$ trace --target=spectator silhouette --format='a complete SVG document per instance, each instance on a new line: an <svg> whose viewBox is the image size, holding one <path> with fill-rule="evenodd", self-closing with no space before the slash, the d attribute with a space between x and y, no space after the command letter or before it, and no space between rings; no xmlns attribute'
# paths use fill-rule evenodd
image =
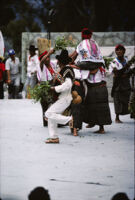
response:
<svg viewBox="0 0 135 200"><path fill-rule="evenodd" d="M129 199L126 193L125 193L119 192L121 193L116 193L112 198L111 200L129 200Z"/></svg>
<svg viewBox="0 0 135 200"><path fill-rule="evenodd" d="M28 196L28 200L51 200L50 197L49 193L47 192L49 191L42 187L36 187L36 188L32 190Z"/></svg>

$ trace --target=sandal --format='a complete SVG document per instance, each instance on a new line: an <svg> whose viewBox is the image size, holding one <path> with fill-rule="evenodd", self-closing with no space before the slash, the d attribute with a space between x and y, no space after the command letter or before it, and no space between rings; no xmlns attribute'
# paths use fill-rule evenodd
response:
<svg viewBox="0 0 135 200"><path fill-rule="evenodd" d="M59 138L49 138L44 142L48 144L51 143L59 143Z"/></svg>

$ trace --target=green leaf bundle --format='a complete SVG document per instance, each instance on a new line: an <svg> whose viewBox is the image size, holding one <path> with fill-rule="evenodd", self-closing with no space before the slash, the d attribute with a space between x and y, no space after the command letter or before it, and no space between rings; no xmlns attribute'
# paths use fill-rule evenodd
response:
<svg viewBox="0 0 135 200"><path fill-rule="evenodd" d="M41 82L40 85L36 85L33 89L30 89L30 92L31 98L35 100L35 102L41 101L44 100L49 103L52 103L53 99L53 95L50 88L51 86L49 82L50 81L45 81L47 82Z"/></svg>
<svg viewBox="0 0 135 200"><path fill-rule="evenodd" d="M57 50L67 49L65 48L67 47L75 47L78 45L76 44L75 44L70 40L65 39L65 37L57 37L57 39L55 41L55 45L54 49Z"/></svg>
<svg viewBox="0 0 135 200"><path fill-rule="evenodd" d="M112 58L104 56L103 57L103 58L105 62L105 68L107 68L108 69L110 64L113 60L115 58L110 57Z"/></svg>

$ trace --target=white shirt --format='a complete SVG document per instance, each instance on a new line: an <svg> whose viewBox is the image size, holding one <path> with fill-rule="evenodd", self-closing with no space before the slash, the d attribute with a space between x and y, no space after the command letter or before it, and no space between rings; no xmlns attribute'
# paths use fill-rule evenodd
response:
<svg viewBox="0 0 135 200"><path fill-rule="evenodd" d="M102 81L105 81L105 70L102 70L98 69L97 73L93 74L88 73L90 74L89 75L87 79L89 83L98 83Z"/></svg>
<svg viewBox="0 0 135 200"><path fill-rule="evenodd" d="M55 86L55 90L57 93L61 93L60 94L58 98L60 99L64 99L64 100L66 104L67 99L69 101L73 100L72 99L71 91L72 87L73 84L71 79L70 78L66 78L64 82L65 83L60 84L62 85Z"/></svg>
<svg viewBox="0 0 135 200"><path fill-rule="evenodd" d="M115 67L117 70L121 70L123 67L123 66L116 57L111 63L109 66L109 68L107 72L108 75L112 74ZM127 58L125 58L125 59L127 63Z"/></svg>
<svg viewBox="0 0 135 200"><path fill-rule="evenodd" d="M15 57L15 62L10 58L8 58L5 64L6 68L6 70L10 70L10 74L13 75L20 73L19 72L20 62L18 57Z"/></svg>
<svg viewBox="0 0 135 200"><path fill-rule="evenodd" d="M82 41L81 41L77 47L76 52L77 52L79 57L80 57L80 62L83 61L99 62L103 62L104 64L104 60L102 56L99 48L98 45L95 40L90 39L86 39Z"/></svg>
<svg viewBox="0 0 135 200"><path fill-rule="evenodd" d="M40 66L38 67L37 74L38 81L47 81L52 80L52 76L48 69L47 68L45 64L43 64L43 68L42 72ZM56 73L58 71L57 60L53 61L50 61L51 66Z"/></svg>
<svg viewBox="0 0 135 200"><path fill-rule="evenodd" d="M31 77L32 73L38 72L37 71L40 63L39 62L38 56L36 55L32 56L33 57L29 56L28 55L27 66L27 76L30 77Z"/></svg>
<svg viewBox="0 0 135 200"><path fill-rule="evenodd" d="M84 80L88 78L89 74L89 70L82 70L74 68L73 69L75 75L75 79Z"/></svg>

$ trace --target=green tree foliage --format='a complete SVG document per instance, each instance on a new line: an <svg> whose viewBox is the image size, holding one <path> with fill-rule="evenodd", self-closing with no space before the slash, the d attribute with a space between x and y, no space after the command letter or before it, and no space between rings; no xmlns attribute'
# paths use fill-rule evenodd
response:
<svg viewBox="0 0 135 200"><path fill-rule="evenodd" d="M87 27L96 32L113 31L135 31L135 26L134 22L135 14L133 4L134 6L134 1L112 0L101 0L103 1L95 0L34 0L1 0L0 13L0 30L2 30L4 37L13 42L13 46L17 51L21 49L21 32L37 32L41 31L58 32L81 32L82 28Z"/></svg>
<svg viewBox="0 0 135 200"><path fill-rule="evenodd" d="M18 55L21 51L21 38L22 32L37 32L41 31L41 29L38 23L35 19L36 17L36 12L34 8L29 3L24 0L15 0L13 1L9 0L5 0L7 1L2 0L2 5L0 8L2 11L0 18L1 25L0 29L2 30L3 35L7 40L11 42L13 48L16 50L16 51Z"/></svg>

